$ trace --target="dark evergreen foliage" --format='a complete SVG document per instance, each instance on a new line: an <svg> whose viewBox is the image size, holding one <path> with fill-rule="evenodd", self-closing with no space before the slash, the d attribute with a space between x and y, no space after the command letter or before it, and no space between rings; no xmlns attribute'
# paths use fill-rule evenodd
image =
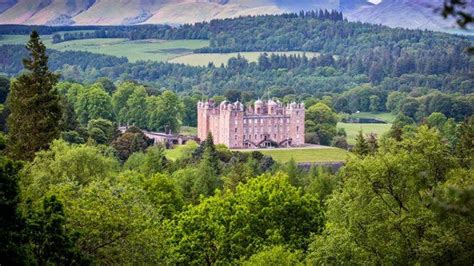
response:
<svg viewBox="0 0 474 266"><path fill-rule="evenodd" d="M46 48L41 41L37 32L32 32L30 40L26 46L30 53L30 57L23 60L24 66L27 72L18 77L12 84L10 93L8 97L8 106L10 113L8 120L8 133L9 139L8 146L8 150L12 158L24 160L32 160L34 156L35 152L48 148L51 141L59 137L60 131L60 123L62 116L62 111L59 94L54 88L59 76L49 71L48 66L48 58L46 54Z"/></svg>

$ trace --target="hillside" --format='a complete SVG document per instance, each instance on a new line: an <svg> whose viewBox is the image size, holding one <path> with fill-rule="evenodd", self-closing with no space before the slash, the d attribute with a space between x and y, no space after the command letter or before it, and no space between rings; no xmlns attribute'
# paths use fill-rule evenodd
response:
<svg viewBox="0 0 474 266"><path fill-rule="evenodd" d="M181 24L208 21L214 19L235 17L251 15L276 14L287 12L296 12L300 10L333 9L343 11L348 20L381 24L393 27L398 27L437 30L444 30L452 28L453 22L442 19L433 9L442 5L442 0L431 1L425 0L384 0L378 4L373 4L367 0L303 0L299 1L283 0L135 0L72 0L68 1L58 0L2 0L0 4L0 24L61 25L123 25L146 24Z"/></svg>
<svg viewBox="0 0 474 266"><path fill-rule="evenodd" d="M380 24L392 27L398 27L414 29L425 29L434 30L455 28L456 26L454 20L446 20L436 13L436 9L443 5L443 0L385 0L377 5L368 6L345 13L349 20L356 21Z"/></svg>

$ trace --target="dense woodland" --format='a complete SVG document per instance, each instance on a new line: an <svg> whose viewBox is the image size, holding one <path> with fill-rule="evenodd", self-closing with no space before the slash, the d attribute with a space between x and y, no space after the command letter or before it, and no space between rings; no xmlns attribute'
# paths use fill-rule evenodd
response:
<svg viewBox="0 0 474 266"><path fill-rule="evenodd" d="M1 70L12 76L0 77L0 96L3 112L0 122L5 133L0 136L0 264L185 264L302 265L341 264L372 265L389 264L466 265L474 262L474 171L474 105L471 60L457 41L463 38L415 31L392 30L426 37L430 47L423 54L423 44L401 41L416 64L404 73L392 72L397 68L389 58L401 59L394 53L376 53L389 45L382 42L373 51L373 58L362 61L360 72L350 67L352 58L359 54L325 53L313 60L305 57L263 56L255 64L240 57L231 59L226 67L198 67L148 62L128 63L126 59L75 52L59 52L46 49L35 31L25 50L14 46L2 46ZM174 161L165 157L166 147L153 144L140 129L178 131L180 125L196 125L196 101L206 98L240 100L249 103L258 96L277 98L284 102L304 101L306 106L306 137L309 142L348 148L344 132L335 130L341 112L369 111L373 112L388 111L398 115L390 132L383 136L359 134L344 167L337 172L321 167L301 168L294 161L279 163L259 152L240 153L213 143L212 134L200 144L190 142L183 146L181 155ZM461 61L443 63L450 66L434 70L416 67L430 60L437 66L443 52L447 57L458 55ZM274 20L321 21L313 15L269 16ZM236 20L247 23L259 21L261 17L210 22L235 27ZM325 19L323 23L380 27L346 23L333 12L334 19ZM383 55L387 61L376 71L371 62ZM117 124L136 125L121 134L117 129ZM354 42L352 47L365 45ZM371 39L366 45L377 43Z"/></svg>

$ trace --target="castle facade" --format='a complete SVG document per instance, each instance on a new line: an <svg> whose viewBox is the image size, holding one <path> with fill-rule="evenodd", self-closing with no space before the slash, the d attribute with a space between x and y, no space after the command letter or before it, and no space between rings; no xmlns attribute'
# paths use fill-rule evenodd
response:
<svg viewBox="0 0 474 266"><path fill-rule="evenodd" d="M239 102L232 103L225 101L219 104L210 100L203 102L199 102L197 107L198 117L198 138L202 140L206 139L208 133L211 133L216 144L223 144L230 148L254 148L277 147L291 147L304 145L305 119L305 107L303 103L292 103L287 105L271 100L265 102L258 100L251 106L245 108L243 104Z"/></svg>

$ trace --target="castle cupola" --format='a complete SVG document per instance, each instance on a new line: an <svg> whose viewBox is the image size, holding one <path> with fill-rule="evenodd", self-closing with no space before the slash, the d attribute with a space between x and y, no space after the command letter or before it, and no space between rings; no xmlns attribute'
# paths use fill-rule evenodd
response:
<svg viewBox="0 0 474 266"><path fill-rule="evenodd" d="M264 104L263 101L262 101L259 99L255 102L254 107L255 105L255 110L256 114L260 114L263 113L263 108Z"/></svg>
<svg viewBox="0 0 474 266"><path fill-rule="evenodd" d="M221 101L220 108L221 110L226 109L228 104L230 103L226 100L222 102Z"/></svg>
<svg viewBox="0 0 474 266"><path fill-rule="evenodd" d="M278 107L278 105L275 101L271 100L269 100L268 103L268 113L271 114L275 114Z"/></svg>

